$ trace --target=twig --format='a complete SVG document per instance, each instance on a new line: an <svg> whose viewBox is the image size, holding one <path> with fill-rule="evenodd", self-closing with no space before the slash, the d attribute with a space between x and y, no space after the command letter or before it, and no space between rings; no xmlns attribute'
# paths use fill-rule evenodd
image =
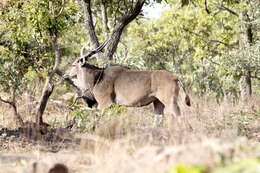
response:
<svg viewBox="0 0 260 173"><path fill-rule="evenodd" d="M55 19L56 18L59 17L62 13L64 9L65 5L63 4L65 4L65 0L62 0L62 6L60 10L57 14L54 14Z"/></svg>
<svg viewBox="0 0 260 173"><path fill-rule="evenodd" d="M224 42L217 40L209 40L210 42L214 42L222 44L229 48L234 48L234 47Z"/></svg>
<svg viewBox="0 0 260 173"><path fill-rule="evenodd" d="M207 0L205 0L204 3L206 12L208 13L206 14L210 14L211 13L208 8L207 5Z"/></svg>
<svg viewBox="0 0 260 173"><path fill-rule="evenodd" d="M240 16L234 11L222 5L221 6L217 5L216 6L218 9L227 11L232 14L238 17Z"/></svg>
<svg viewBox="0 0 260 173"><path fill-rule="evenodd" d="M10 101L3 99L0 97L0 101L1 101L7 104L13 105L14 104Z"/></svg>
<svg viewBox="0 0 260 173"><path fill-rule="evenodd" d="M209 58L206 58L204 59L218 66L220 66L222 65L218 63Z"/></svg>
<svg viewBox="0 0 260 173"><path fill-rule="evenodd" d="M234 48L234 47L228 44L218 40L208 40L204 39L202 35L199 34L189 30L190 29L188 29L184 27L182 29L187 32L192 34L202 39L205 43L214 42L222 44L229 48Z"/></svg>

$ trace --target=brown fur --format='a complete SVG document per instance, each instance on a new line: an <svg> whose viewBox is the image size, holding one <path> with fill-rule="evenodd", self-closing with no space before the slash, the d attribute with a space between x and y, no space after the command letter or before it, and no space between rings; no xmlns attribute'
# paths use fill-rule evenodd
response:
<svg viewBox="0 0 260 173"><path fill-rule="evenodd" d="M89 91L95 99L97 103L99 109L110 107L114 103L125 106L134 107L146 106L151 103L155 104L154 105L154 112L157 114L170 114L173 116L180 116L180 109L177 103L177 99L179 94L179 81L178 77L165 70L150 71L146 71L132 70L126 67L122 66L110 66L104 69L99 68L88 64L80 65L80 63L76 63L65 73L67 77L74 78L77 86L82 89L82 93L89 94ZM188 95L186 94L185 103L190 106L190 100Z"/></svg>

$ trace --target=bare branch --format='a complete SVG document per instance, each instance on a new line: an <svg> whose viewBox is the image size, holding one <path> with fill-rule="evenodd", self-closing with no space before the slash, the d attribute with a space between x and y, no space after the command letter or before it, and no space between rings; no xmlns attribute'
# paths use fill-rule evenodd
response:
<svg viewBox="0 0 260 173"><path fill-rule="evenodd" d="M3 99L0 97L0 101L4 103L12 105L13 103L10 101Z"/></svg>
<svg viewBox="0 0 260 173"><path fill-rule="evenodd" d="M51 74L47 76L44 87L42 91L42 93L37 109L36 118L36 122L39 126L40 125L44 124L43 119L42 117L44 112L47 105L48 100L52 93L54 88L54 84L53 86L52 81L53 74Z"/></svg>
<svg viewBox="0 0 260 173"><path fill-rule="evenodd" d="M53 72L54 72L58 69L58 65L59 66L61 62L61 58L59 49L58 38L56 33L50 33L51 37L52 45L52 50L54 54L55 59L55 63L53 68Z"/></svg>
<svg viewBox="0 0 260 173"><path fill-rule="evenodd" d="M14 116L20 125L23 125L23 121L20 115L17 110L17 107L13 96L13 101L10 101L3 99L0 97L0 101L4 103L8 104L12 107L13 113Z"/></svg>
<svg viewBox="0 0 260 173"><path fill-rule="evenodd" d="M204 3L206 12L208 13L206 14L210 14L210 12L207 6L207 0L204 1Z"/></svg>
<svg viewBox="0 0 260 173"><path fill-rule="evenodd" d="M222 65L214 61L210 58L206 58L204 59L218 66L220 66Z"/></svg>
<svg viewBox="0 0 260 173"><path fill-rule="evenodd" d="M120 5L117 5L115 12L114 19L113 23L114 21L113 26L117 25L116 24L117 18L117 14L120 13L120 9L119 11Z"/></svg>
<svg viewBox="0 0 260 173"><path fill-rule="evenodd" d="M100 46L99 45L99 42L95 32L95 30L93 22L91 7L91 4L90 0L81 0L84 14L84 18L86 26L87 33L92 44L96 47Z"/></svg>
<svg viewBox="0 0 260 173"><path fill-rule="evenodd" d="M123 0L124 5L127 10L128 13L128 9L126 0Z"/></svg>
<svg viewBox="0 0 260 173"><path fill-rule="evenodd" d="M105 8L107 8L106 4L103 0L101 3L101 11L102 19L103 27L106 33L106 36L108 36L109 30L110 30L108 24L108 23L107 9Z"/></svg>
<svg viewBox="0 0 260 173"><path fill-rule="evenodd" d="M62 0L62 3L59 11L56 15L55 10L55 8L52 2L53 1L49 1L48 7L50 12L55 18L59 17L62 13L65 7L65 0Z"/></svg>
<svg viewBox="0 0 260 173"><path fill-rule="evenodd" d="M234 48L234 46L232 46L224 42L217 40L209 40L209 42L214 42L222 44L227 47L230 48Z"/></svg>
<svg viewBox="0 0 260 173"><path fill-rule="evenodd" d="M140 13L143 6L145 2L145 0L138 0L135 4L133 9L129 10L126 14L122 16L117 25L116 25L114 30L112 34L111 35L110 43L109 43L107 48L105 52L106 57L107 57L110 59L112 59L113 55L117 48L118 43L120 39L122 33L125 27L126 26L137 17Z"/></svg>
<svg viewBox="0 0 260 173"><path fill-rule="evenodd" d="M39 126L40 125L44 124L43 119L42 117L44 112L47 105L48 100L52 93L54 89L54 85L52 84L52 80L55 74L59 69L58 69L61 62L61 58L59 48L57 33L51 30L50 31L49 35L50 34L52 46L52 51L54 55L55 61L55 63L53 69L48 75L46 78L44 87L42 91L42 95L41 95L39 103L37 109L36 118L36 122Z"/></svg>
<svg viewBox="0 0 260 173"><path fill-rule="evenodd" d="M202 41L208 44L210 42L214 42L222 44L229 48L233 48L235 47L224 42L217 40L207 40L201 35L192 31L191 31L188 29L184 27L182 29L185 31L198 37L201 38Z"/></svg>
<svg viewBox="0 0 260 173"><path fill-rule="evenodd" d="M238 13L237 13L234 11L228 8L223 5L220 6L218 5L215 6L220 10L224 10L227 11L233 15L237 16L238 17L239 17Z"/></svg>
<svg viewBox="0 0 260 173"><path fill-rule="evenodd" d="M58 13L56 14L54 14L55 19L56 18L59 17L62 13L65 7L65 0L62 0L62 4L60 9Z"/></svg>

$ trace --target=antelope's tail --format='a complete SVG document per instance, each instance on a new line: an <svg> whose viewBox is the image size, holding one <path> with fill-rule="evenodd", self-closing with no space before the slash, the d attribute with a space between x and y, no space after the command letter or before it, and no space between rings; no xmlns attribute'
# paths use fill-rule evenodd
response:
<svg viewBox="0 0 260 173"><path fill-rule="evenodd" d="M189 96L186 91L185 87L183 83L179 78L178 81L186 96L185 97L185 101L186 105L191 106L191 101Z"/></svg>

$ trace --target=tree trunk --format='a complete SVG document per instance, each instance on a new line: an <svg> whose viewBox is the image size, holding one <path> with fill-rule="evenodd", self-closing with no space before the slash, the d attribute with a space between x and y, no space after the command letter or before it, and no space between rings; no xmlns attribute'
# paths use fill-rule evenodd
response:
<svg viewBox="0 0 260 173"><path fill-rule="evenodd" d="M106 37L108 37L109 33L108 20L106 6L106 4L103 0L101 3L101 10L102 22L104 30L106 34Z"/></svg>
<svg viewBox="0 0 260 173"><path fill-rule="evenodd" d="M117 46L120 40L121 35L125 27L139 15L139 13L140 13L145 1L141 0L138 0L135 5L133 9L129 10L129 11L126 15L122 17L117 25L116 25L114 30L112 34L111 35L110 40L105 51L105 55L104 56L109 58L111 60L113 59L113 55L115 52L117 48Z"/></svg>
<svg viewBox="0 0 260 173"><path fill-rule="evenodd" d="M250 24L250 20L247 11L243 11L240 17L241 23L241 30L242 30L240 39L239 43L240 49L244 49L248 44L250 46L253 42L253 36L252 25ZM252 78L250 69L245 69L245 74L242 75L240 79L240 87L241 97L243 101L248 101L252 95L252 82L251 78ZM243 57L246 58L248 57Z"/></svg>
<svg viewBox="0 0 260 173"><path fill-rule="evenodd" d="M44 112L49 98L53 91L54 87L54 86L51 82L53 75L49 75L46 79L46 80L42 93L39 103L39 105L37 111L36 118L36 122L38 125L42 125L44 124L43 119L42 117Z"/></svg>
<svg viewBox="0 0 260 173"><path fill-rule="evenodd" d="M13 112L14 117L16 118L19 124L19 125L23 125L23 121L20 115L17 110L16 101L16 93L14 89L12 92L12 101L10 105L11 105Z"/></svg>
<svg viewBox="0 0 260 173"><path fill-rule="evenodd" d="M16 98L15 93L13 90L12 97L12 101L5 100L0 97L0 101L2 102L10 105L12 109L13 115L15 119L20 126L23 125L23 121L20 115L17 110L16 102Z"/></svg>
<svg viewBox="0 0 260 173"><path fill-rule="evenodd" d="M13 112L14 117L15 117L18 122L19 125L23 125L23 121L19 113L18 114L16 103L12 103L11 105Z"/></svg>
<svg viewBox="0 0 260 173"><path fill-rule="evenodd" d="M117 48L117 46L120 40L121 35L125 27L126 26L138 16L144 4L145 0L138 0L132 9L127 12L119 21L119 22L115 27L111 35L110 34L110 39L107 45L107 47L104 54L104 57L106 57L110 59L113 59L113 55L115 52ZM92 16L90 5L90 0L83 0L82 3L84 14L86 27L88 36L92 43L93 44L97 47L98 47L99 43L97 37L95 33ZM105 6L101 7L104 8L105 8ZM105 21L106 23L107 25L107 21Z"/></svg>
<svg viewBox="0 0 260 173"><path fill-rule="evenodd" d="M242 101L246 101L245 102L249 100L252 95L252 86L251 75L250 71L247 71L247 74L241 77L239 83L240 81L240 87L241 97Z"/></svg>
<svg viewBox="0 0 260 173"><path fill-rule="evenodd" d="M91 42L95 47L98 47L99 46L99 42L95 32L93 21L91 9L91 3L90 1L92 0L85 0L81 1L81 2L83 9L85 23L86 27L87 35L88 35Z"/></svg>
<svg viewBox="0 0 260 173"><path fill-rule="evenodd" d="M42 93L37 110L36 118L36 122L38 125L42 125L44 124L43 119L42 117L46 107L48 100L52 93L54 88L54 85L52 84L52 80L54 76L59 70L58 68L61 62L61 58L60 55L58 42L57 38L57 34L54 32L50 31L50 35L52 44L52 49L55 59L55 63L53 69L48 75L46 79L44 87Z"/></svg>

